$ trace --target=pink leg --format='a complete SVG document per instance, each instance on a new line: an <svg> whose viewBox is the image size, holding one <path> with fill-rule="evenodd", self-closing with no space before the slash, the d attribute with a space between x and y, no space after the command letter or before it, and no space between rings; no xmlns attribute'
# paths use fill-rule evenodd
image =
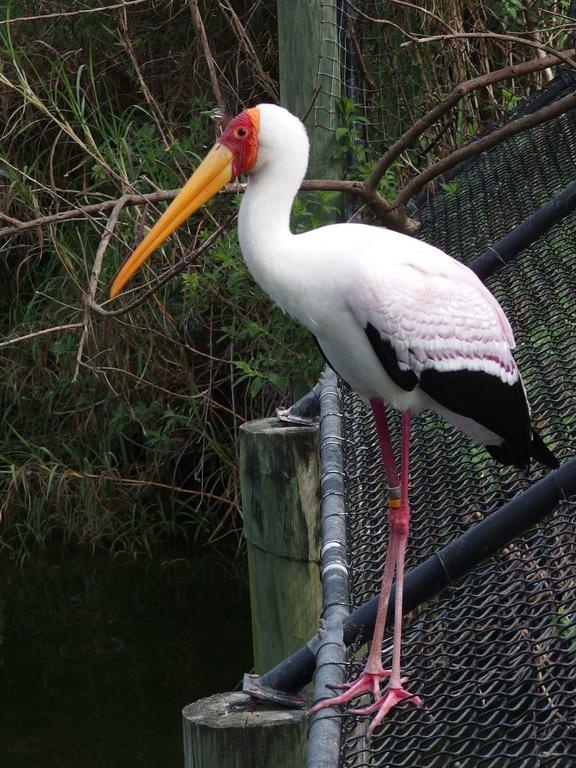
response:
<svg viewBox="0 0 576 768"><path fill-rule="evenodd" d="M390 510L390 526L393 533L393 541L395 548L396 570L396 586L394 616L393 649L392 666L388 688L385 694L377 700L370 706L360 710L351 710L351 712L363 714L377 712L368 729L369 736L394 706L404 699L408 699L415 705L422 706L421 699L405 690L403 686L404 680L401 676L401 640L404 567L406 546L408 537L410 512L408 499L409 481L410 413L402 413L402 450L401 485L400 494L401 502L398 508Z"/></svg>
<svg viewBox="0 0 576 768"><path fill-rule="evenodd" d="M384 406L381 400L372 400L371 405L374 417L387 479L389 496L389 541L385 564L373 637L365 672L371 674L382 676L381 651L390 592L394 576L397 555L396 532L391 524L391 515L394 505L398 503L399 487L398 475L392 448Z"/></svg>
<svg viewBox="0 0 576 768"><path fill-rule="evenodd" d="M388 486L390 491L397 491L399 487L399 481L386 415L384 405L381 400L371 400L370 403L374 418L385 470Z"/></svg>
<svg viewBox="0 0 576 768"><path fill-rule="evenodd" d="M400 488L383 404L379 401L371 401L389 487L389 514L390 536L373 638L365 670L356 681L343 685L347 690L343 694L318 703L311 709L312 713L324 707L345 703L364 692L371 692L375 703L364 709L350 711L364 714L379 710L369 729L369 735L396 703L408 697L414 704L421 704L421 700L404 690L400 671L402 604L404 562L409 524L408 488L409 472L410 413L403 414L402 425L402 475ZM382 667L381 650L390 593L395 570L396 579L395 617L392 668L391 673ZM390 674L390 681L384 697L380 690L380 680Z"/></svg>

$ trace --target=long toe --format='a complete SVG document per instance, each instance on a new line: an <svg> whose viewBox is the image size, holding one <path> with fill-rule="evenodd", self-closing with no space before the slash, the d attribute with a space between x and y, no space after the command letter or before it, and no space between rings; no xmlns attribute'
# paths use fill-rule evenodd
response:
<svg viewBox="0 0 576 768"><path fill-rule="evenodd" d="M395 687L388 689L379 702L375 702L372 706L366 708L366 714L370 714L378 709L378 712L370 724L367 735L371 736L376 728L383 720L392 709L395 706L399 703L406 700L419 707L424 706L421 698L407 691L402 687Z"/></svg>
<svg viewBox="0 0 576 768"><path fill-rule="evenodd" d="M371 693L377 702L382 698L382 694L380 690L380 681L385 677L389 677L389 671L383 669L378 673L371 673L363 672L361 676L355 681L351 683L346 683L332 687L345 689L343 693L333 697L318 702L310 709L310 713L313 714L323 708L346 704L356 697L365 693Z"/></svg>

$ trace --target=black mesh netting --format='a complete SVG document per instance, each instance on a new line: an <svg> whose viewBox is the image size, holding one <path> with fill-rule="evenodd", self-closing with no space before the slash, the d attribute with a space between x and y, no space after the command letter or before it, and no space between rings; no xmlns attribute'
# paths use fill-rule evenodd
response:
<svg viewBox="0 0 576 768"><path fill-rule="evenodd" d="M403 671L409 676L408 689L424 698L428 713L407 704L398 706L368 743L365 718L344 717L341 762L342 766L456 766L463 768L514 766L576 766L576 500L565 500L548 519L406 619L403 640ZM486 282L509 316L517 340L517 359L531 400L534 424L562 462L576 453L576 217L573 213ZM569 114L499 145L463 169L443 192L420 202L421 238L468 262L576 179L576 115ZM437 418L427 414L414 421L411 461L411 495L412 523L406 569L414 567L541 476L544 469L534 465L529 482L515 470L498 465L484 451ZM354 608L378 592L387 543L385 484L371 416L352 392L343 392L352 602ZM351 678L362 670L365 658L358 654L349 671ZM397 450L400 419L390 412Z"/></svg>

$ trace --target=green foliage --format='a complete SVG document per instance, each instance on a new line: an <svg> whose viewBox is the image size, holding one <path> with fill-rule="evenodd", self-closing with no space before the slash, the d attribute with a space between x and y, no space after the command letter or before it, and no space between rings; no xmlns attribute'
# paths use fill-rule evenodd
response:
<svg viewBox="0 0 576 768"><path fill-rule="evenodd" d="M314 192L298 195L293 206L292 217L292 228L294 232L302 232L322 226L334 222L340 214L340 197L339 193L323 191Z"/></svg>
<svg viewBox="0 0 576 768"><path fill-rule="evenodd" d="M454 180L440 184L441 188L446 194L449 198L453 198L457 196L459 189L459 182L456 178Z"/></svg>
<svg viewBox="0 0 576 768"><path fill-rule="evenodd" d="M337 144L336 157L347 157L347 178L364 181L371 173L379 157L379 148L369 141L372 126L369 119L363 114L361 106L346 98L342 98L339 103L341 125L335 130L335 137ZM378 192L386 199L393 199L398 191L398 163L395 162L387 169L378 185Z"/></svg>
<svg viewBox="0 0 576 768"><path fill-rule="evenodd" d="M501 19L503 23L512 24L516 24L520 21L522 21L522 15L526 8L526 4L525 0L492 0L486 3L487 7L489 7L497 18Z"/></svg>
<svg viewBox="0 0 576 768"><path fill-rule="evenodd" d="M312 341L256 288L241 259L235 235L227 235L184 274L131 313L112 320L86 311L85 299L97 252L111 210L10 235L0 253L0 325L3 341L74 323L76 327L34 336L0 348L0 547L18 557L54 546L106 549L134 556L176 539L204 542L238 534L239 510L235 444L238 426L246 420L271 414L314 380L322 365ZM214 139L210 96L191 77L191 24L166 23L166 4L135 11L77 16L45 27L38 22L0 26L0 107L5 118L0 149L0 192L7 215L20 221L118 198L124 194L178 188ZM115 271L145 228L157 218L161 205L126 206L120 214L99 273L95 302L102 304ZM152 260L151 270L162 270L211 234L238 201L218 198ZM266 45L273 20L264 7L254 15L254 28ZM303 220L328 215L331 200L321 197L319 205L298 207ZM225 72L231 43L216 15L221 67ZM17 1L10 6L11 16L27 15L26 3ZM256 87L253 78L241 83L246 95Z"/></svg>
<svg viewBox="0 0 576 768"><path fill-rule="evenodd" d="M517 109L523 100L522 96L516 93L505 87L501 87L500 92L502 105L505 109L512 110Z"/></svg>
<svg viewBox="0 0 576 768"><path fill-rule="evenodd" d="M335 138L337 142L335 157L352 156L354 162L351 164L359 170L368 171L371 160L363 131L363 128L369 124L368 119L362 114L361 107L348 98L341 98L339 103L340 111L340 125L335 132Z"/></svg>

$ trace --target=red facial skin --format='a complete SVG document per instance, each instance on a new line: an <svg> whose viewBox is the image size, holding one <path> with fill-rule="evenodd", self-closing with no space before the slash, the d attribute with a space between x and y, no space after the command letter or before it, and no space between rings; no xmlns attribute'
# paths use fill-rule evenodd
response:
<svg viewBox="0 0 576 768"><path fill-rule="evenodd" d="M249 173L256 161L258 145L259 113L257 109L253 108L244 111L231 121L222 135L217 142L224 145L232 152L233 158L232 167L233 179L244 173Z"/></svg>

